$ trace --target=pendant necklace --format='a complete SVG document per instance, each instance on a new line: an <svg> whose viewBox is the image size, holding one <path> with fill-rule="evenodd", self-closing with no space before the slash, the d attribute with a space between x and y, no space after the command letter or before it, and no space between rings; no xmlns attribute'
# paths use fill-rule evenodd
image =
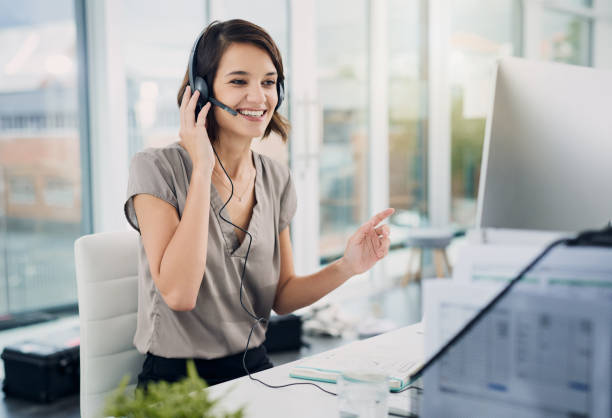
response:
<svg viewBox="0 0 612 418"><path fill-rule="evenodd" d="M240 194L236 193L236 187L234 187L234 196L236 196L238 200L242 205L243 201L243 198L247 192L250 188L251 181L255 178L255 173L248 182L242 194ZM216 171L212 171L215 173L220 177L220 182L221 186L222 186L231 193L232 192L231 187L228 187L224 182L222 177L221 179L221 175Z"/></svg>

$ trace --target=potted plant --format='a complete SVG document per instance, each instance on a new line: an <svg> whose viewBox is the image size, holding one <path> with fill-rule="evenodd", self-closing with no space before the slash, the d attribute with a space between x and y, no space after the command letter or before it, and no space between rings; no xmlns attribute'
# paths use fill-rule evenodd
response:
<svg viewBox="0 0 612 418"><path fill-rule="evenodd" d="M107 398L103 416L139 418L185 418L189 417L212 418L243 418L244 414L243 406L232 412L219 411L217 407L220 398L212 399L206 390L207 386L206 382L198 376L195 365L192 361L187 361L187 377L177 382L172 383L164 382L153 382L148 385L146 393L143 389L138 388L133 392L127 389L129 377L124 377L116 390Z"/></svg>

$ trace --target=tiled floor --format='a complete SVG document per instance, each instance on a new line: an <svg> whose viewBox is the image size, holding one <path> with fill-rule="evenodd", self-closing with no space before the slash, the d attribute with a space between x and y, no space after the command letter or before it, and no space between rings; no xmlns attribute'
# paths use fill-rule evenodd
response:
<svg viewBox="0 0 612 418"><path fill-rule="evenodd" d="M421 316L420 285L410 285L404 288L392 288L378 294L356 297L343 301L339 308L347 317L351 317L357 322L363 322L365 318L377 317L391 320L400 326L418 322ZM15 399L7 399L2 392L0 398L0 418L24 418L29 417L64 418L79 417L79 396L75 395L61 399L50 404L42 405ZM357 338L357 334L349 332L342 338L332 338L304 336L304 340L311 345L297 351L269 354L273 364L278 365L334 348ZM33 335L40 335L73 326L79 321L76 317L69 317L53 323L42 324L4 332L0 333L0 348Z"/></svg>

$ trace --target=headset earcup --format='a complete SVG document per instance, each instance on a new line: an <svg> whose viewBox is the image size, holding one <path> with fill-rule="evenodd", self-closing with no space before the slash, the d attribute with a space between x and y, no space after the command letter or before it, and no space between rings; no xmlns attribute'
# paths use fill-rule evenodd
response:
<svg viewBox="0 0 612 418"><path fill-rule="evenodd" d="M280 107L284 99L284 82L281 82L277 83L277 93L278 101L276 106L275 108L275 112Z"/></svg>
<svg viewBox="0 0 612 418"><path fill-rule="evenodd" d="M202 102L202 106L205 105L208 101L209 94L209 90L206 82L203 77L196 76L195 78L194 87L194 91L197 90L200 92L199 102L200 101Z"/></svg>
<svg viewBox="0 0 612 418"><path fill-rule="evenodd" d="M196 76L194 83L194 93L196 90L200 92L200 96L199 97L196 106L195 116L197 120L197 118L200 112L204 105L208 102L209 98L209 90L206 82L203 77Z"/></svg>

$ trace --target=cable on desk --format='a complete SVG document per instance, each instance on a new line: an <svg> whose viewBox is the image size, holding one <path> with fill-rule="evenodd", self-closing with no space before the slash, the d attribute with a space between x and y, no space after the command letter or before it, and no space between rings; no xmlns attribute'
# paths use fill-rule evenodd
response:
<svg viewBox="0 0 612 418"><path fill-rule="evenodd" d="M332 392L327 390L316 384L311 382L298 382L280 385L271 385L253 377L250 373L246 365L246 356L250 342L251 336L254 330L255 326L261 322L266 320L260 317L257 322L255 322L249 334L247 341L246 347L242 359L243 367L250 379L258 382L269 388L277 389L286 387L290 386L305 385L309 385L313 386L330 395L337 396L337 393Z"/></svg>
<svg viewBox="0 0 612 418"><path fill-rule="evenodd" d="M410 385L398 391L394 392L395 393L401 393L406 391L412 389L416 390L417 393L422 393L423 391L424 390L420 387L414 385Z"/></svg>

